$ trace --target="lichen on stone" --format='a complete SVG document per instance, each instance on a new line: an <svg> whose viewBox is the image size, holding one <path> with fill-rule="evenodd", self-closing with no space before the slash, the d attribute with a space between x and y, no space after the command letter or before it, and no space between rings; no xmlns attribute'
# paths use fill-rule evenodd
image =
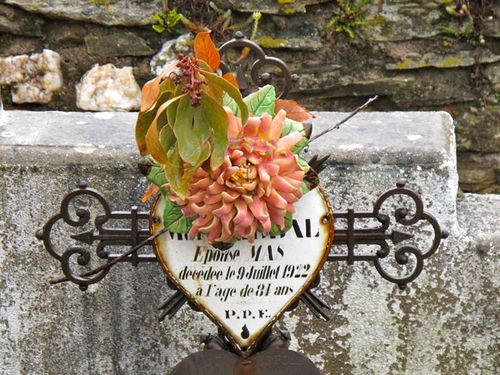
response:
<svg viewBox="0 0 500 375"><path fill-rule="evenodd" d="M400 70L424 68L430 67L443 68L453 68L471 66L476 63L476 59L474 55L474 51L461 51L452 55L442 55L434 53L427 53L422 56L418 55L407 56L402 60L394 64L386 64L386 69L391 70ZM485 51L479 59L478 63L493 63L500 60L500 56L496 55L489 51Z"/></svg>

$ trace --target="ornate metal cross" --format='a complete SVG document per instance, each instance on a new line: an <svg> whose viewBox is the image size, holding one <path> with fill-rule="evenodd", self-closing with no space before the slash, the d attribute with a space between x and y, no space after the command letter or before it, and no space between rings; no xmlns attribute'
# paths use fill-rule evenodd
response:
<svg viewBox="0 0 500 375"><path fill-rule="evenodd" d="M152 245L149 229L151 218L149 212L139 212L137 207L133 206L129 211L112 211L108 202L104 195L81 182L78 188L67 194L62 200L59 213L53 216L36 234L37 238L43 242L47 251L60 262L65 278L53 280L52 284L67 281L75 283L84 291L90 285L101 281L111 269L106 267L106 262L128 262L135 266L145 262L157 262L156 257L152 252L137 254L140 247ZM399 181L396 187L383 193L374 204L373 210L368 212L358 212L351 208L344 212L333 213L337 223L346 221L346 229L336 229L334 237L334 246L327 261L345 261L349 264L361 261L372 262L383 278L398 285L402 288L419 276L423 269L424 260L434 254L442 240L449 235L442 231L436 219L423 209L423 202L417 193L406 187L406 181ZM393 247L407 241L414 240L414 235L404 231L391 228L391 216L381 212L381 208L388 198L407 196L414 202L415 212L410 214L407 207L396 208L393 215L395 222L404 226L411 226L419 222L427 222L433 229L432 245L427 249L421 250L414 244L407 244L394 250L395 261L401 266L408 265L411 253L416 262L412 270L403 276L396 276L385 270L381 262L389 256ZM58 252L52 241L53 229L60 221L78 230L69 236L75 243L62 252ZM319 279L300 299L316 316L328 319L325 309L329 307L310 290L318 285ZM178 291L161 306L160 321L167 316L172 317L186 301L183 295ZM98 272L82 273L74 268L74 258L78 266L89 265L93 257L102 260L103 264ZM381 225L375 228L363 229L355 229L355 223L364 219L374 219ZM358 245L374 245L380 248L372 254L357 254ZM89 204L90 200L82 198L88 198L98 201L101 213L91 222L91 209L97 209ZM114 253L109 249L117 246L132 248L129 255ZM130 220L130 226L126 228L111 228L113 221ZM342 245L347 246L347 253L338 254L334 247ZM82 245L94 247L92 251ZM80 230L89 226L93 224L93 228Z"/></svg>
<svg viewBox="0 0 500 375"><path fill-rule="evenodd" d="M149 212L142 212L135 206L125 211L113 211L108 201L103 194L81 182L77 188L66 195L62 200L59 211L35 235L42 241L48 253L59 261L64 277L50 282L54 284L69 281L78 285L83 291L90 285L99 282L106 276L114 264L127 262L137 266L145 262L157 262L156 257L151 249L153 239L164 231L151 236L150 229L153 219ZM403 288L418 277L423 269L424 261L435 253L441 241L449 235L441 229L436 219L425 210L421 197L407 186L406 181L399 181L395 187L383 193L375 202L372 211L356 211L353 207L341 212L334 212L337 227L328 261L354 263L363 261L372 263L383 278ZM296 77L291 74L283 61L273 57L268 57L258 45L244 38L241 33L237 33L235 38L222 46L219 51L228 56L222 66L222 71L237 71L237 79L243 91L251 91L254 87L269 83L277 84L281 96L286 95ZM319 285L319 277L300 298L316 317L328 319L328 305L311 291ZM178 289L161 307L160 320L173 317L188 300ZM411 232L410 228L427 223L432 229L431 245L422 249L418 238ZM70 232L67 236L69 244L60 250L52 239L56 229L62 225L66 225ZM394 198L411 202L411 208L406 205L397 206L390 216L383 208L386 202ZM233 48L248 49L248 56L253 55L253 62L249 59L231 59L230 52ZM319 159L315 156L309 163L318 174L323 169L326 158ZM384 261L390 260L393 253L393 265L400 267L393 273L385 268ZM100 266L88 272L81 271L81 266L87 268L100 262ZM116 252L116 247L129 248L124 252ZM367 252L366 246L377 248ZM125 221L129 222L127 226L120 225ZM137 252L144 247L149 250ZM348 250L339 252L344 246ZM289 310L296 308L296 303ZM261 72L270 67L269 71ZM174 289L174 284L169 284Z"/></svg>

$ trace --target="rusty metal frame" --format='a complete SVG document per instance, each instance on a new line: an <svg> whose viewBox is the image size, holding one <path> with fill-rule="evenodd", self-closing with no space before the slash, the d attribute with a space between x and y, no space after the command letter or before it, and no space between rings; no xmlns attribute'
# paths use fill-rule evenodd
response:
<svg viewBox="0 0 500 375"><path fill-rule="evenodd" d="M403 290L409 282L414 280L419 276L423 269L424 260L433 255L438 248L441 240L448 237L448 232L441 229L437 220L430 213L426 212L420 195L406 187L407 181L401 180L397 182L396 187L385 192L375 201L373 210L369 212L357 212L350 207L346 212L334 213L335 217L346 221L347 229L337 229L335 233L334 245L347 245L347 254L330 254L328 261L346 261L350 265L360 261L372 262L379 273L386 280L397 284ZM431 246L423 251L414 245L399 246L393 254L398 265L405 265L409 263L410 255L415 258L416 264L412 271L402 277L392 275L384 269L381 260L387 258L391 252L388 241L392 242L395 246L407 240L413 239L413 235L397 229L388 232L392 217L381 212L382 207L388 199L397 196L405 196L411 199L415 206L415 212L411 215L406 207L397 208L394 213L395 222L404 226L411 226L420 221L427 222L433 229L433 240ZM355 229L355 224L358 219L375 219L382 225L378 228L362 229ZM378 245L380 249L373 254L356 254L356 245Z"/></svg>

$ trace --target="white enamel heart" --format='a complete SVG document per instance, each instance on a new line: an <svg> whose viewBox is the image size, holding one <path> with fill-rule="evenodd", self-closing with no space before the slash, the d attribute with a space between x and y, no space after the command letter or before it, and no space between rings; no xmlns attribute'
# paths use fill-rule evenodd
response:
<svg viewBox="0 0 500 375"><path fill-rule="evenodd" d="M296 209L292 228L282 237L275 238L258 236L253 244L245 240L238 241L228 250L219 250L209 245L204 235L192 240L183 234L166 233L155 239L155 254L170 280L217 325L222 328L236 348L242 352L252 349L269 327L295 302L314 280L327 258L333 238L333 220L328 201L320 188L316 188L303 196L295 205ZM163 229L163 220L164 200L159 196L152 208L152 216L158 219L151 229L153 234Z"/></svg>

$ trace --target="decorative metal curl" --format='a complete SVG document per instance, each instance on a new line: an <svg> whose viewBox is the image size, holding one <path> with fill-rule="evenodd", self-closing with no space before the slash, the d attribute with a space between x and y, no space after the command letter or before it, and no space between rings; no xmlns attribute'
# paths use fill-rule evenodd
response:
<svg viewBox="0 0 500 375"><path fill-rule="evenodd" d="M278 93L277 97L282 97L287 95L291 89L293 82L297 80L297 76L291 74L286 64L279 58L267 56L264 51L259 45L245 37L244 34L239 31L235 33L234 38L222 45L219 49L221 56L226 55L230 49L241 48L242 52L239 59L235 61L231 61L228 57L220 63L223 74L229 72L235 69L236 77L242 93L247 94L253 91L260 86L273 83L273 78L279 78L282 82L281 89ZM268 71L263 71L265 67L273 66L278 69L282 76ZM254 57L255 61L250 61L250 56Z"/></svg>
<svg viewBox="0 0 500 375"><path fill-rule="evenodd" d="M347 229L336 229L334 240L334 245L347 245L347 254L338 255L334 254L329 256L328 261L347 261L350 265L357 261L372 261L377 270L384 279L397 284L403 289L407 284L417 278L423 270L424 260L434 254L442 240L448 236L447 231L442 231L436 219L430 214L424 211L424 207L421 197L415 192L405 187L407 180L401 180L396 184L396 188L391 189L382 194L376 201L372 212L355 212L352 208L346 212L336 213L335 218L347 220ZM395 229L388 233L391 220L390 216L380 212L383 205L388 199L395 196L407 196L412 200L415 206L415 213L411 216L405 207L397 207L394 212L395 222L405 226L411 226L421 221L426 222L432 226L434 232L431 246L424 251L413 245L398 246L393 254L398 265L405 265L409 263L409 256L412 255L416 261L415 267L403 277L399 277L392 275L383 268L381 261L390 254L391 247L387 241L391 241L396 246L405 241L414 239L414 235ZM356 219L376 219L382 224L378 228L354 229ZM355 254L355 245L376 245L381 248L374 254Z"/></svg>
<svg viewBox="0 0 500 375"><path fill-rule="evenodd" d="M61 220L65 223L73 227L81 227L88 223L91 217L89 207L76 206L76 215L78 219L74 220L70 212L71 205L79 198L83 196L92 197L96 199L100 204L106 216L109 216L111 211L108 203L105 197L101 193L94 189L90 188L84 183L79 183L79 187L66 195L61 202L60 208L60 212L49 219L42 229L36 232L36 237L43 241L45 247L49 254L58 260L62 262L62 254L60 254L56 251L51 239L51 233L54 225Z"/></svg>
<svg viewBox="0 0 500 375"><path fill-rule="evenodd" d="M132 247L146 240L149 236L149 230L147 224L145 229L140 228L139 221L149 222L149 212L138 212L137 207L132 207L129 212L117 211L112 211L108 202L104 195L94 189L88 187L86 183L80 183L78 188L67 194L62 200L59 213L50 218L42 229L36 232L36 237L43 242L44 246L48 253L59 261L63 272L66 278L64 281L70 281L79 285L84 291L88 285L101 281L108 273L110 269L105 269L89 274L80 274L73 270L74 264L71 259L76 259L76 263L80 266L89 265L92 259L91 251L80 244L91 245L97 241L95 252L97 258L110 262L118 258L121 254L110 254L106 248L110 246L128 246ZM72 227L78 228L90 223L91 214L90 207L80 206L76 202L83 197L99 201L100 207L95 209L104 213L95 217L94 226L97 233L93 229L69 235L75 241L80 245L72 245L63 252L57 251L52 241L53 226L60 221ZM156 261L154 254L139 254L135 252L121 260L136 265L140 262L152 262ZM113 219L118 220L126 219L131 221L131 228L106 228L105 224ZM75 208L76 219L70 211L72 204Z"/></svg>
<svg viewBox="0 0 500 375"><path fill-rule="evenodd" d="M74 273L72 269L70 264L72 256L77 255L77 262L80 266L84 266L89 264L91 260L91 256L90 251L82 247L78 246L73 246L63 253L61 260L61 264L63 272L67 279L72 282L79 285L81 290L85 290L88 285L96 283L102 280L106 276L110 269L105 269L91 276L82 276Z"/></svg>

